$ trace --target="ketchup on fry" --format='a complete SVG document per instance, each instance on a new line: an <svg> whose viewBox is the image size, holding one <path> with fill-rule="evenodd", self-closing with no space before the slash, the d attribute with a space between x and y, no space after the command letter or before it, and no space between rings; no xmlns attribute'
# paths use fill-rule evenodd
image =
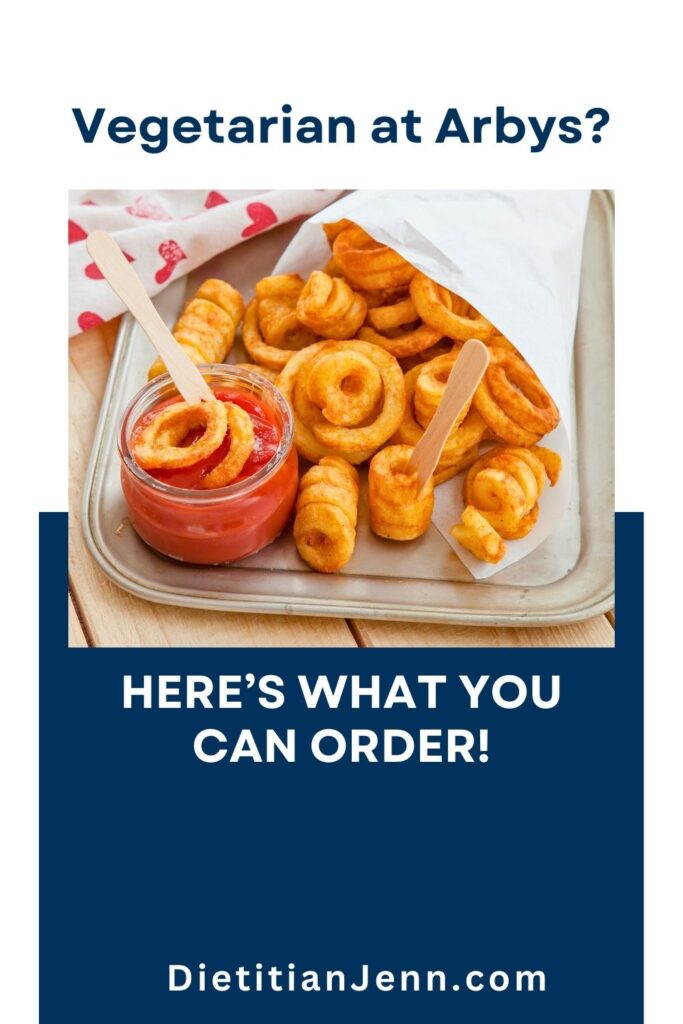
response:
<svg viewBox="0 0 683 1024"><path fill-rule="evenodd" d="M232 483L237 483L251 476L270 461L276 452L281 438L281 432L273 410L253 396L234 389L215 390L216 397L221 401L234 403L244 409L250 417L254 432L254 448L240 474ZM230 448L230 436L228 431L222 444L208 457L183 469L168 470L160 469L147 469L148 473L161 482L184 489L200 489L203 480L223 459ZM162 408L178 400L175 396L160 404L139 420L134 429L131 442L134 446L135 437L158 413ZM184 437L183 446L190 446L202 432L197 428Z"/></svg>
<svg viewBox="0 0 683 1024"><path fill-rule="evenodd" d="M124 414L120 436L121 482L131 524L142 539L160 553L176 559L199 564L222 564L244 558L271 543L285 527L296 497L298 482L297 454L292 442L292 419L287 403L271 383L237 367L215 366L203 373L218 399L240 406L251 418L255 443L238 476L225 487L211 489L201 484L204 478L225 458L230 448L229 430L220 446L204 459L182 469L141 469L133 454L137 435L167 406L180 399L167 376L153 380L133 401ZM199 427L183 438L182 446L189 446L202 434Z"/></svg>

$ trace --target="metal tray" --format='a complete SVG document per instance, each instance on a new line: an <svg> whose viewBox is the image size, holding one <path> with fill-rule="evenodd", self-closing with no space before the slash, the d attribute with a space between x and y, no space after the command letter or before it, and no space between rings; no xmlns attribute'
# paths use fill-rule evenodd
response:
<svg viewBox="0 0 683 1024"><path fill-rule="evenodd" d="M361 507L356 552L343 572L330 577L309 571L299 559L288 531L267 549L241 562L226 567L197 567L168 560L148 548L129 526L120 486L116 433L124 407L146 380L146 369L154 357L150 343L129 316L122 320L84 485L82 524L87 547L104 572L123 589L150 601L215 610L401 620L460 624L538 626L577 621L611 609L614 595L614 492L613 206L609 193L596 191L592 196L585 238L574 360L575 463L572 467L572 494L569 508L558 529L529 556L485 582L475 582L434 526L418 541L402 546L375 537L367 526L367 510ZM257 279L269 272L298 225L286 225L222 254L160 294L156 304L165 321L172 325L184 301L206 276L224 277L249 296ZM230 361L245 359L238 344Z"/></svg>

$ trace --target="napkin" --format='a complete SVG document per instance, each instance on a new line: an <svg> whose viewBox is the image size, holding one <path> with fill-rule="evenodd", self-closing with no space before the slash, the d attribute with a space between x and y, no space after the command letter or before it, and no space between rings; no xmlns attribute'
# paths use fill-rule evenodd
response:
<svg viewBox="0 0 683 1024"><path fill-rule="evenodd" d="M124 311L124 306L102 277L86 251L85 240L90 230L101 229L111 233L138 274L150 296L158 294L167 284L188 273L217 254L281 223L307 217L327 205L341 194L340 190L307 190L239 191L222 189L155 192L123 191L83 191L69 193L69 336L99 325Z"/></svg>

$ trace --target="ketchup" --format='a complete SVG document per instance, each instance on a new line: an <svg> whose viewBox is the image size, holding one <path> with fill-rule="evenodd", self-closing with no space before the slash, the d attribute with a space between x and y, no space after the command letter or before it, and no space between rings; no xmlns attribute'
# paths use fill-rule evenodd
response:
<svg viewBox="0 0 683 1024"><path fill-rule="evenodd" d="M221 564L246 557L272 542L285 526L296 498L298 483L297 453L292 443L291 413L285 401L272 385L264 380L260 392L238 386L239 370L226 367L229 383L214 383L213 389L217 399L238 405L251 417L254 433L254 447L239 476L226 487L213 489L202 487L202 480L226 455L230 446L229 430L221 445L207 457L188 467L170 470L159 469L143 470L136 464L132 453L136 436L164 407L179 400L178 395L150 404L129 430L127 424L132 408L124 416L121 434L121 481L131 523L143 540L157 551L176 559L201 564ZM202 434L199 428L188 433L181 444L188 447Z"/></svg>

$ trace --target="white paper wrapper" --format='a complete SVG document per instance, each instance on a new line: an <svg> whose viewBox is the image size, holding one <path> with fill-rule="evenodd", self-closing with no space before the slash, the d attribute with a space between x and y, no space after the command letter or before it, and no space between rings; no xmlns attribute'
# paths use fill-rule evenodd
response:
<svg viewBox="0 0 683 1024"><path fill-rule="evenodd" d="M350 194L306 221L279 260L274 273L307 273L324 265L329 257L329 246L319 224L347 217L362 226L374 237L393 248L430 277L467 299L506 335L530 363L558 404L562 419L560 426L543 440L543 444L561 453L566 468L555 488L546 487L541 498L538 523L525 539L508 543L506 557L495 566L479 561L450 537L450 527L459 520L462 509L462 474L437 488L433 522L476 579L486 579L529 554L555 529L569 502L571 417L570 386L573 344L578 303L583 236L590 195L589 191L481 191L360 191Z"/></svg>

